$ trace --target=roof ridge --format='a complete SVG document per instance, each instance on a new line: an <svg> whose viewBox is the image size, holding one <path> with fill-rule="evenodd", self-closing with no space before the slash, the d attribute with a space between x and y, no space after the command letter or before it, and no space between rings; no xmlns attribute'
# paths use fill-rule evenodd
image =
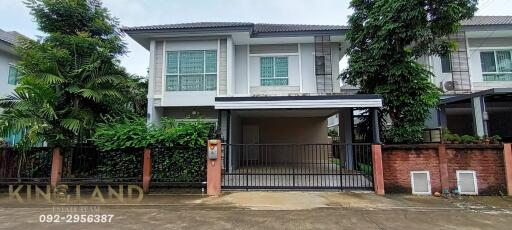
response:
<svg viewBox="0 0 512 230"><path fill-rule="evenodd" d="M306 26L345 26L347 25L337 24L312 24L294 23L253 23L256 25L282 25L284 26L289 25Z"/></svg>
<svg viewBox="0 0 512 230"><path fill-rule="evenodd" d="M473 16L473 18L476 17L512 17L512 15L477 15Z"/></svg>

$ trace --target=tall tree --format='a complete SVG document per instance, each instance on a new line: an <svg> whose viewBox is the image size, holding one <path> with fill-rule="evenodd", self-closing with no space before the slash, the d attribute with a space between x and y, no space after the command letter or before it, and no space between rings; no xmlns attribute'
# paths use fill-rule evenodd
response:
<svg viewBox="0 0 512 230"><path fill-rule="evenodd" d="M54 146L63 146L87 139L91 136L97 121L105 114L121 114L127 110L126 104L131 101L125 89L133 86L134 81L119 64L118 57L126 52L118 27L118 22L98 0L27 0L26 4L35 18L40 30L48 35L39 42L23 38L17 49L20 59L17 66L21 74L20 82L14 94L0 100L0 106L6 110L0 116L0 134L17 133L24 133L21 143L29 146L44 140Z"/></svg>
<svg viewBox="0 0 512 230"><path fill-rule="evenodd" d="M425 66L418 63L417 59L426 55L443 55L447 54L456 47L454 42L450 41L447 36L458 31L460 27L460 21L471 18L476 10L477 0L351 0L351 7L355 10L349 19L350 30L347 34L347 38L351 44L347 53L350 57L348 69L340 76L350 84L359 86L362 93L377 93L383 96L385 104L381 111L381 115L388 116L391 120L392 126L383 131L386 142L407 143L420 141L425 120L429 117L429 109L434 108L437 104L441 92L429 81L433 75Z"/></svg>

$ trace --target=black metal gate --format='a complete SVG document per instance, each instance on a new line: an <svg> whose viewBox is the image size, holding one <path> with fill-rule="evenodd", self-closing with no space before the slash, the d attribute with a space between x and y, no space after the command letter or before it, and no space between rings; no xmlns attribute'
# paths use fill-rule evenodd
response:
<svg viewBox="0 0 512 230"><path fill-rule="evenodd" d="M301 190L332 189L336 190L345 189L373 189L371 144L363 144L223 144L223 166L222 189L282 189Z"/></svg>

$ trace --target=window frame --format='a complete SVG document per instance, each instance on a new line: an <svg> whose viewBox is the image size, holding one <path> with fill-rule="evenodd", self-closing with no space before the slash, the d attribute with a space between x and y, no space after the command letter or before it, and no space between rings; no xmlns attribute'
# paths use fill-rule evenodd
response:
<svg viewBox="0 0 512 230"><path fill-rule="evenodd" d="M17 69L15 64L9 63L8 74L7 84L16 86L18 83L19 73L18 69ZM11 81L11 70L14 70L15 72L14 82Z"/></svg>
<svg viewBox="0 0 512 230"><path fill-rule="evenodd" d="M476 172L475 170L456 170L457 186L457 187L459 194L466 195L478 195L478 182ZM460 181L460 174L462 173L469 173L473 174L473 180L475 188L475 192L462 192L459 181Z"/></svg>
<svg viewBox="0 0 512 230"><path fill-rule="evenodd" d="M218 69L219 57L217 49L205 49L203 50L169 50L165 51L165 67L164 65L165 71L164 73L165 77L165 92L206 92L217 91L218 85L217 85L219 78ZM182 52L190 52L192 51L197 51L202 52L203 56L203 64L201 73L181 73L180 66L181 68L181 62L180 57L181 59ZM181 84L181 80L182 76L187 76L191 76L198 75L202 75L203 89L201 90L182 90ZM168 62L169 54L174 52L177 53L177 73L169 73ZM207 63L207 52L211 52L215 54L215 72L207 72L206 61ZM175 76L177 80L178 85L177 86L178 90L170 90L168 84L168 76ZM213 88L207 90L207 76L215 74L215 83Z"/></svg>
<svg viewBox="0 0 512 230"><path fill-rule="evenodd" d="M498 62L497 53L498 52L508 51L510 53L511 61L512 63L512 49L502 49L504 50L499 49L496 49L492 50L481 50L479 56L480 56L480 60L482 76L482 80L485 81L512 81L512 71L503 72L499 71L499 66ZM493 53L495 68L495 72L484 72L483 63L481 54L484 53L490 53L492 52ZM501 75L505 75L504 79L505 78L509 78L510 79L504 80L495 80L500 77L498 76ZM488 76L492 76L495 78L491 80L489 79L488 79Z"/></svg>
<svg viewBox="0 0 512 230"><path fill-rule="evenodd" d="M428 171L410 171L411 190L411 191L413 195L430 195L432 194L431 181L430 176L430 172ZM420 174L422 173L426 173L427 177L427 182L428 192L415 192L414 183L414 178L413 174Z"/></svg>
<svg viewBox="0 0 512 230"><path fill-rule="evenodd" d="M448 55L442 55L440 56L441 66L441 72L444 73L451 73L453 72L452 63L451 54L446 54ZM448 63L447 69L444 68L443 60L444 60L448 61L447 65Z"/></svg>
<svg viewBox="0 0 512 230"><path fill-rule="evenodd" d="M270 87L277 86L288 86L289 84L289 70L288 72L289 66L289 56L284 56L281 55L277 56L260 56L260 60L259 58L260 64L260 86L266 86ZM286 77L276 77L276 59L278 58L285 58L286 60L287 71L286 72ZM272 60L272 77L267 77L263 78L262 73L262 59L264 58L271 58ZM263 84L263 79L268 80L273 80L286 79L286 84L281 84L267 85Z"/></svg>

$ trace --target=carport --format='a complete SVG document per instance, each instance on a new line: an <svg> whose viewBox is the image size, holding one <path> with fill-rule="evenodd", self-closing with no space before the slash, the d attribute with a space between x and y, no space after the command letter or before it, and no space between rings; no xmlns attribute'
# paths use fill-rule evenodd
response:
<svg viewBox="0 0 512 230"><path fill-rule="evenodd" d="M223 188L252 189L314 189L373 188L373 183L371 172L371 143L353 143L353 108L367 108L371 110L374 125L377 121L376 108L382 107L382 98L378 95L331 95L329 96L276 96L254 97L216 97L215 107L220 113L219 120L224 149ZM331 143L327 136L327 129L326 118L336 113L340 113L340 135L341 143ZM373 142L378 144L379 138L378 128L373 128ZM333 151L340 151L336 155Z"/></svg>
<svg viewBox="0 0 512 230"><path fill-rule="evenodd" d="M495 88L470 94L452 96L441 100L439 114L439 126L448 128L451 132L463 135L473 135L482 137L486 136L490 137L496 135L502 136L503 141L512 141L512 88Z"/></svg>

